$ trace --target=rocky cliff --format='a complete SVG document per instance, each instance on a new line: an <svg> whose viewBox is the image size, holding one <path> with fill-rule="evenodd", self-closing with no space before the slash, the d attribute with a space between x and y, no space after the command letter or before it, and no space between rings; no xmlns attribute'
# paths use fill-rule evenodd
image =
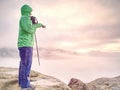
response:
<svg viewBox="0 0 120 90"><path fill-rule="evenodd" d="M36 88L35 90L120 90L120 76L112 78L100 78L93 81L89 83L85 83L78 79L72 78L69 83L68 86L64 83L57 79L51 76L49 76L33 71L31 73L31 84L37 87ZM18 69L12 68L6 68L0 67L0 90L21 90L19 86L18 85Z"/></svg>
<svg viewBox="0 0 120 90"><path fill-rule="evenodd" d="M55 78L50 76L44 75L40 73L32 71L31 74L31 84L35 86L36 86L35 90L71 90L66 84ZM17 73L18 75L18 69L8 68L6 68L0 67L0 90L21 90L19 86L18 85L18 80L17 75L18 77Z"/></svg>

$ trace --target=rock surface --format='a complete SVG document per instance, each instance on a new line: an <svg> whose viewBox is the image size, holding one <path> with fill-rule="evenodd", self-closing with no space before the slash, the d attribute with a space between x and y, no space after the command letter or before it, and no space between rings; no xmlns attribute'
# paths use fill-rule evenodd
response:
<svg viewBox="0 0 120 90"><path fill-rule="evenodd" d="M35 86L36 87L35 90L71 90L66 84L55 78L50 76L44 75L40 73L32 71L31 74L31 84ZM18 72L18 69L8 68L6 68L0 67L0 90L21 90L19 86L18 85L18 74L17 76Z"/></svg>
<svg viewBox="0 0 120 90"><path fill-rule="evenodd" d="M73 90L120 90L120 76L112 78L100 78L95 80L91 82L86 84L81 81L78 79L72 78L69 83L68 86L71 86L69 87Z"/></svg>

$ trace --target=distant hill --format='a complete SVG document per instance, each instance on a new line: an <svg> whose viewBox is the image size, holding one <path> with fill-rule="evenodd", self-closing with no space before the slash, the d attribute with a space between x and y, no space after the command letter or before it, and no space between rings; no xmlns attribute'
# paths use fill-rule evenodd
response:
<svg viewBox="0 0 120 90"><path fill-rule="evenodd" d="M4 58L7 57L14 57L14 58L18 57L18 51L16 49L10 48L0 48L0 57Z"/></svg>
<svg viewBox="0 0 120 90"><path fill-rule="evenodd" d="M52 59L50 58L54 59L52 58L56 59L57 57L57 59L66 58L70 58L70 57L78 55L76 52L69 51L60 49L48 48L39 48L39 51L40 57L45 58L47 58ZM0 57L4 58L9 57L10 57L14 58L19 57L19 53L17 49L13 48L0 48ZM35 48L33 52L35 54L33 54L36 58L37 55L36 50Z"/></svg>

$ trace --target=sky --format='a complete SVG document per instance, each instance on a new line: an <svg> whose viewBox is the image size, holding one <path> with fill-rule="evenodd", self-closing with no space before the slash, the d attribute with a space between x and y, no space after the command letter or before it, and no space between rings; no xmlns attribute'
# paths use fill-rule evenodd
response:
<svg viewBox="0 0 120 90"><path fill-rule="evenodd" d="M37 30L38 43L40 47L51 48L57 48L67 50L74 51L78 53L87 53L92 51L109 52L119 52L120 50L120 30L119 32L120 26L120 11L119 13L120 7L120 0L11 0L13 1L7 0L1 0L0 3L0 12L1 10L0 19L0 36L1 36L0 40L1 42L0 47L17 47L16 42L17 44L17 40L19 27L18 25L20 16L20 9L22 5L26 4L30 5L33 9L32 15L36 16L39 22L45 24L47 28L43 29L41 28Z"/></svg>
<svg viewBox="0 0 120 90"><path fill-rule="evenodd" d="M37 17L38 21L41 23L46 25L46 29L41 28L37 29L37 38L39 47L45 49L42 49L40 53L43 52L48 51L46 55L51 54L49 55L58 57L53 59L58 59L58 58L66 60L65 56L66 57L69 57L70 61L71 62L65 61L62 63L64 61L59 61L57 62L53 60L47 68L47 61L46 64L42 65L44 71L48 72L48 74L52 72L53 70L53 74L58 74L59 76L67 77L72 77L67 73L66 72L66 76L62 73L69 71L70 75L77 76L85 78L90 76L90 77L94 78L98 76L100 77L103 76L107 76L120 75L119 69L120 67L120 63L119 59L120 53L120 12L119 13L120 7L120 0L0 0L0 48L17 48L17 42L19 27L19 20L21 15L20 10L21 6L25 4L26 4L30 5L33 9L32 15ZM54 73L54 68L57 72L59 68L60 72L56 73ZM49 60L49 56L44 56L47 57L48 61ZM91 73L91 76L87 73ZM64 58L61 58L62 55ZM63 69L60 68L62 67ZM87 79L82 79L85 80ZM73 62L74 59L74 63Z"/></svg>

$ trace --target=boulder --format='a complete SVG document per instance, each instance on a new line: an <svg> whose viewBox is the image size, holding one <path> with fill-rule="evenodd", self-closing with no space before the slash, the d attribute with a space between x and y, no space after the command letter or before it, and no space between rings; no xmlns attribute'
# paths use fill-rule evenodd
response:
<svg viewBox="0 0 120 90"><path fill-rule="evenodd" d="M79 80L75 78L72 78L69 83L68 86L73 90L87 90L87 88L86 84Z"/></svg>
<svg viewBox="0 0 120 90"><path fill-rule="evenodd" d="M36 87L35 90L71 90L66 84L59 80L51 76L49 76L33 71L31 71L31 78L30 76L31 80L31 84L35 86ZM14 68L6 68L0 67L0 90L21 90L21 89L18 84L18 69Z"/></svg>

